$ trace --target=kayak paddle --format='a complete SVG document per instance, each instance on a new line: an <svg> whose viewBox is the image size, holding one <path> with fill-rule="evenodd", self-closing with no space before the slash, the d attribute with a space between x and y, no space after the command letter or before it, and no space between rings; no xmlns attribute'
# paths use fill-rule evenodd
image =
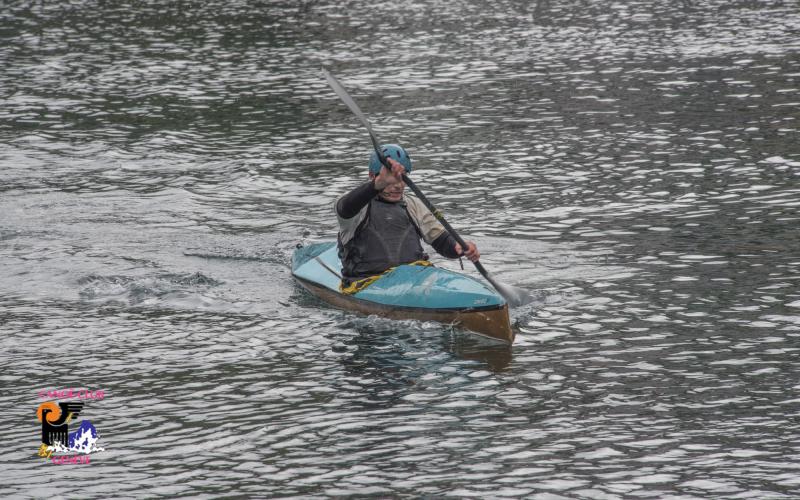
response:
<svg viewBox="0 0 800 500"><path fill-rule="evenodd" d="M391 171L391 167L381 151L379 143L369 121L352 98L334 76L323 67L322 71L327 81L334 91L366 128L368 132L375 151L381 163ZM477 269L490 284L500 293L510 306L519 306L530 302L534 299L524 290L497 282L478 260L473 263ZM445 219L443 215L427 198L407 175L403 173L402 178L405 183L417 196L461 247L462 251L468 248L466 243Z"/></svg>

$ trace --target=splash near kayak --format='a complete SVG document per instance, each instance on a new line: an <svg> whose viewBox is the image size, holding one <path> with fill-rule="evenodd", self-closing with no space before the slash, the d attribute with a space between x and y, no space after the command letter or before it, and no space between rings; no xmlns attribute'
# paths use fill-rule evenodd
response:
<svg viewBox="0 0 800 500"><path fill-rule="evenodd" d="M340 291L341 267L335 242L324 242L297 248L293 255L292 274L303 287L317 297L338 308L395 319L412 319L455 324L469 331L510 344L514 341L514 333L510 324L507 302L501 296L478 280L462 274L432 266L400 265L355 294L347 295Z"/></svg>

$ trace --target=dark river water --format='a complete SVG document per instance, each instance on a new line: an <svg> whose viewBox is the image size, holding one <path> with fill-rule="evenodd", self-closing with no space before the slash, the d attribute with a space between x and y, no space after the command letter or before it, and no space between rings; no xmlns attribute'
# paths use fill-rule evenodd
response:
<svg viewBox="0 0 800 500"><path fill-rule="evenodd" d="M800 4L790 0L628 1L266 1L72 1L2 2L0 30L0 400L5 416L0 496L89 498L183 496L585 498L799 498L800 482ZM498 347L447 325L359 316L323 305L294 283L288 267L295 244L335 239L334 198L365 179L370 146L365 130L330 90L319 70L324 64L350 89L385 141L405 144L415 161L415 182L482 251L484 264L500 280L529 290L537 300L510 313L518 337L512 349ZM105 397L88 400L70 428L88 418L100 434L89 464L59 464L37 457L42 428L35 414L48 389L103 390ZM459 263L439 259L437 264L456 270Z"/></svg>

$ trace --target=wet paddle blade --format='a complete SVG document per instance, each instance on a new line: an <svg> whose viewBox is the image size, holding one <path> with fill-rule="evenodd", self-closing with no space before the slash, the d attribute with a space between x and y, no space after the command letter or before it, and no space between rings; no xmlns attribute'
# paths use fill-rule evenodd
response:
<svg viewBox="0 0 800 500"><path fill-rule="evenodd" d="M520 288L515 287L498 282L491 274L487 273L485 277L506 301L510 307L518 307L532 302L535 299L528 292Z"/></svg>
<svg viewBox="0 0 800 500"><path fill-rule="evenodd" d="M374 148L378 155L382 157L379 143L373 131L370 123L359 107L335 77L323 67L322 72L330 86L343 102L356 116L367 129Z"/></svg>

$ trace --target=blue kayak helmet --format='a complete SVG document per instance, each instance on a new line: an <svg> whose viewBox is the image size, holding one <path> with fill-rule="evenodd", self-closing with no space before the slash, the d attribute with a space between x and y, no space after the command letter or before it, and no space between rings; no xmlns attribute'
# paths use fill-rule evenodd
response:
<svg viewBox="0 0 800 500"><path fill-rule="evenodd" d="M394 144L385 144L381 146L381 151L386 159L390 158L402 164L406 171L406 172L410 173L412 169L411 159L405 149L398 145ZM379 175L382 165L378 157L377 153L373 151L370 158L369 167L369 171L375 175Z"/></svg>

